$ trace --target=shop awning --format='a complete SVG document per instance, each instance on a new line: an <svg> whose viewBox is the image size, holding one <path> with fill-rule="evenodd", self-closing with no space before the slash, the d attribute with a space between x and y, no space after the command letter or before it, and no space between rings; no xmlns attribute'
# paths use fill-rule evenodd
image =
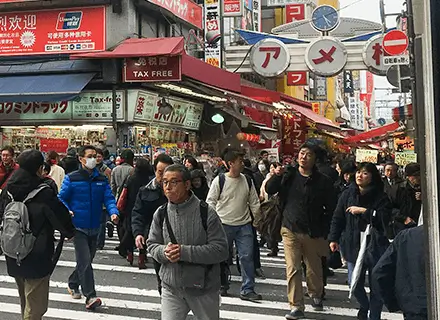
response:
<svg viewBox="0 0 440 320"><path fill-rule="evenodd" d="M311 109L312 105L310 102L295 98L280 92L275 91L262 88L253 87L244 85L241 85L241 93L246 96L250 97L257 100L271 104L275 102L279 102L283 101L301 106L307 108Z"/></svg>
<svg viewBox="0 0 440 320"><path fill-rule="evenodd" d="M332 131L339 131L340 129L341 128L330 120L314 112L314 111L304 107L295 104L289 103L284 102L283 104L289 108L299 113L305 117L309 120L316 124L317 129Z"/></svg>
<svg viewBox="0 0 440 320"><path fill-rule="evenodd" d="M49 102L66 100L70 100L76 97L91 80L96 73L78 73L76 74L64 74L16 76L6 76L0 77L0 102Z"/></svg>
<svg viewBox="0 0 440 320"><path fill-rule="evenodd" d="M256 125L252 125L252 126L258 129L259 129L260 133L263 137L264 138L268 140L276 140L278 131L277 129L266 127L268 126Z"/></svg>
<svg viewBox="0 0 440 320"><path fill-rule="evenodd" d="M124 40L111 51L98 52L74 54L69 58L74 59L99 59L141 57L156 56L160 55L175 56L181 55L185 52L184 45L184 37L170 37L168 38L132 38Z"/></svg>
<svg viewBox="0 0 440 320"><path fill-rule="evenodd" d="M386 139L389 135L399 130L404 130L405 127L399 122L395 122L369 131L361 133L357 135L346 138L344 140L345 143L353 144L366 143L369 141L378 141Z"/></svg>
<svg viewBox="0 0 440 320"><path fill-rule="evenodd" d="M184 47L184 37L171 37L169 38L134 38L125 40L111 51L79 54L71 55L70 59L108 59L125 58L157 56L163 55L168 56L181 56L181 72L183 76L187 77L218 88L236 92L240 92L241 88L241 80L239 75L211 65L199 59L193 57L186 54Z"/></svg>
<svg viewBox="0 0 440 320"><path fill-rule="evenodd" d="M249 124L253 126L257 125L260 126L264 126L264 124L261 124L257 122L235 110L236 109L230 106L224 105L225 106L220 106L220 110L228 114L241 122L241 126L246 128Z"/></svg>

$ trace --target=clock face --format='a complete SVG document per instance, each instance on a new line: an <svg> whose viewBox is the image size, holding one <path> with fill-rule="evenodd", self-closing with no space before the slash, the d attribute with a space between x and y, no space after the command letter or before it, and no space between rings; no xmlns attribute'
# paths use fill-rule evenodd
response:
<svg viewBox="0 0 440 320"><path fill-rule="evenodd" d="M339 22L339 14L337 10L333 7L328 5L323 5L318 7L313 11L312 16L312 20L311 22L313 27L318 30L324 32L330 31L336 28Z"/></svg>

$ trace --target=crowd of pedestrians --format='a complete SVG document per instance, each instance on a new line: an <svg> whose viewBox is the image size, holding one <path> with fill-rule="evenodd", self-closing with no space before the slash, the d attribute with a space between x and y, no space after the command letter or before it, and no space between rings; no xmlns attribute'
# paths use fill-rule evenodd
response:
<svg viewBox="0 0 440 320"><path fill-rule="evenodd" d="M104 248L106 235L119 237L119 245L114 249L131 265L145 270L151 261L157 276L157 285L162 301L162 320L185 319L191 310L198 319L219 320L220 296L229 296L231 267L235 263L242 279L239 297L244 300L255 301L264 299L255 284L255 277L265 278L260 259L260 247L266 245L270 250L268 256L278 256L278 242L283 241L286 264L287 300L290 306L286 319L305 319L305 299L302 282L305 276L311 307L316 311L324 311L326 278L332 274L328 258L341 255L342 265L348 269L348 287L359 304L358 319L380 320L383 304L392 312L403 311L406 320L427 319L426 288L424 282L423 229L417 226L422 219L420 167L416 162L405 166L405 178L399 177L397 164L390 162L385 164L383 178L375 163L357 163L351 158L339 159L332 162L325 149L315 143L307 142L300 149L297 157L290 165L269 161L267 152L261 152L253 164L240 149L227 148L222 154L222 163L212 170L215 178L209 182L204 168L192 155L178 161L165 154L159 154L151 162L149 158L136 158L132 150L122 150L116 166L109 158L107 152L93 146L70 148L63 160L55 151L44 155L36 150L23 151L16 160L11 147L1 148L0 177L0 214L6 224L5 218L15 214L29 223L32 242L21 241L25 234L22 224L8 226L10 231L1 233L0 238L9 273L16 280L20 297L23 319L41 319L48 307L49 280L61 252L64 238L74 242L76 267L68 280L68 292L73 299L85 298L85 307L90 310L98 309L102 303L96 290L92 263L97 251ZM26 246L11 254L11 245L26 242ZM55 250L54 230L60 231L61 237ZM138 262L134 261L134 250L139 250ZM365 288L367 275L370 289L368 296ZM147 258L147 251L152 257L150 262Z"/></svg>

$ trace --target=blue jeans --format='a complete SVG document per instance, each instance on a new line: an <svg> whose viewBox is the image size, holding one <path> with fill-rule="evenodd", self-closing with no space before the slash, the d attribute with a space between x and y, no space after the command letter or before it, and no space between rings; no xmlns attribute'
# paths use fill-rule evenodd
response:
<svg viewBox="0 0 440 320"><path fill-rule="evenodd" d="M371 276L373 268L364 264L360 276L359 280L356 287L354 291L354 295L360 305L360 311L366 312L370 311L369 320L380 320L383 306L383 303L379 295L375 292L371 286L372 281ZM349 285L351 286L353 271L354 271L355 263L347 262ZM365 288L366 273L368 269L368 273L370 288L370 298L368 298Z"/></svg>
<svg viewBox="0 0 440 320"><path fill-rule="evenodd" d="M97 232L94 230L76 230L74 239L74 243L76 260L76 268L70 276L68 282L69 288L77 290L80 285L83 294L87 300L96 296L94 276L92 265L92 262L96 252L97 244Z"/></svg>
<svg viewBox="0 0 440 320"><path fill-rule="evenodd" d="M252 226L250 223L245 225L239 226L235 226L223 225L225 231L227 236L228 244L229 248L232 248L234 240L237 249L241 267L242 283L241 294L247 294L254 291L255 283L255 271L253 258L254 244L254 236Z"/></svg>

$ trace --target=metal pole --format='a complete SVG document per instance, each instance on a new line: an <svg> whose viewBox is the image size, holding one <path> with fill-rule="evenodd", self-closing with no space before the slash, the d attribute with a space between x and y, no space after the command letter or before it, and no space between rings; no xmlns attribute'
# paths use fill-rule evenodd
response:
<svg viewBox="0 0 440 320"><path fill-rule="evenodd" d="M224 6L224 0L219 0L219 4L220 8L219 7L220 32L221 36L220 37L220 58L219 65L222 70L223 68L224 63L223 61L225 45L225 36L224 24L225 26L224 20L224 16L223 12Z"/></svg>

